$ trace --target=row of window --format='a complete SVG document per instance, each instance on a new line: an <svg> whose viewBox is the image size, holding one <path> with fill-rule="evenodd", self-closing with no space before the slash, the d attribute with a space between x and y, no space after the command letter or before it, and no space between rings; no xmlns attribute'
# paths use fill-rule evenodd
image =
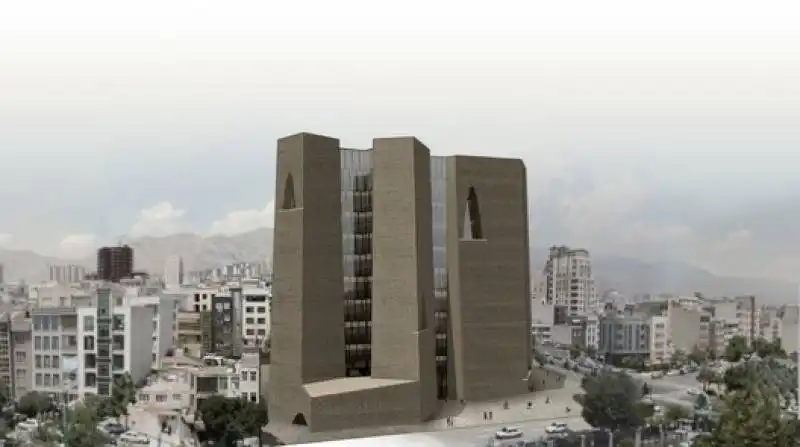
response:
<svg viewBox="0 0 800 447"><path fill-rule="evenodd" d="M49 369L51 368L56 369L60 369L60 356L35 355L35 368L39 369L42 368Z"/></svg>
<svg viewBox="0 0 800 447"><path fill-rule="evenodd" d="M60 316L50 316L36 315L32 317L33 330L38 331L56 331L60 329Z"/></svg>
<svg viewBox="0 0 800 447"><path fill-rule="evenodd" d="M150 402L150 394L146 393L139 393L138 397L138 401L146 403ZM155 402L159 403L163 403L167 401L168 395L166 394L155 394ZM174 393L176 394L172 394L172 400L177 401L181 401L183 396L178 393Z"/></svg>
<svg viewBox="0 0 800 447"><path fill-rule="evenodd" d="M34 351L42 351L59 350L59 336L34 336Z"/></svg>
<svg viewBox="0 0 800 447"><path fill-rule="evenodd" d="M256 330L252 329L246 329L245 333L246 333L247 336L255 336L266 337L266 330L264 329L260 329Z"/></svg>
<svg viewBox="0 0 800 447"><path fill-rule="evenodd" d="M246 314L247 313L253 313L255 312L261 314L265 314L266 312L266 307L264 306L259 306L255 307L251 306L247 306L245 309Z"/></svg>
<svg viewBox="0 0 800 447"><path fill-rule="evenodd" d="M259 318L255 319L250 317L251 318L246 318L245 321L246 324L266 324L266 318Z"/></svg>
<svg viewBox="0 0 800 447"><path fill-rule="evenodd" d="M59 373L50 374L46 373L36 373L35 376L35 386L56 387L60 386L61 378Z"/></svg>

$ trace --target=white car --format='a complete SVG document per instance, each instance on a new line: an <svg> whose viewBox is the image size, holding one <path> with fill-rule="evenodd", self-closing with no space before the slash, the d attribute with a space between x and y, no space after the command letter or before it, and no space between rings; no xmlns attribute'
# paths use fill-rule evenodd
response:
<svg viewBox="0 0 800 447"><path fill-rule="evenodd" d="M568 432L568 427L566 423L553 422L544 429L547 434L560 434Z"/></svg>
<svg viewBox="0 0 800 447"><path fill-rule="evenodd" d="M519 438L523 438L523 432L519 429L515 427L504 427L495 433L495 439L500 440L507 440Z"/></svg>
<svg viewBox="0 0 800 447"><path fill-rule="evenodd" d="M696 396L700 394L700 391L696 389L692 388L687 391L689 395L694 396Z"/></svg>

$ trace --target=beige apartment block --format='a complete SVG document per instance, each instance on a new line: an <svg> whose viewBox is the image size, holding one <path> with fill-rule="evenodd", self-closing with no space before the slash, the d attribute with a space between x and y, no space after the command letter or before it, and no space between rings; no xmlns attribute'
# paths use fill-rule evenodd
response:
<svg viewBox="0 0 800 447"><path fill-rule="evenodd" d="M277 155L274 268L270 378L268 388L271 424L286 424L317 432L374 426L415 424L433 418L443 397L471 400L492 399L527 392L530 360L530 316L526 180L523 162L477 157L448 157L441 172L427 147L413 137L375 139L370 150L341 149L337 139L305 133L279 139ZM440 290L442 269L447 271L449 290Z"/></svg>

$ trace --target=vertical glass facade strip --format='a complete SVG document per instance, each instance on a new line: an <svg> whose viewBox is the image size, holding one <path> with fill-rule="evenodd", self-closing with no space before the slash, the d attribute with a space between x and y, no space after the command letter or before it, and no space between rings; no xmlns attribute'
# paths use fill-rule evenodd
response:
<svg viewBox="0 0 800 447"><path fill-rule="evenodd" d="M345 333L345 362L348 376L369 376L371 372L371 333L372 317L371 313L372 295L372 203L373 171L372 150L341 149L341 189L343 248Z"/></svg>
<svg viewBox="0 0 800 447"><path fill-rule="evenodd" d="M439 399L446 399L448 394L447 379L447 355L449 324L448 313L448 281L446 257L446 158L433 156L430 161L431 173L433 240L434 290L434 305L435 313L434 318L436 333L436 350L437 391Z"/></svg>

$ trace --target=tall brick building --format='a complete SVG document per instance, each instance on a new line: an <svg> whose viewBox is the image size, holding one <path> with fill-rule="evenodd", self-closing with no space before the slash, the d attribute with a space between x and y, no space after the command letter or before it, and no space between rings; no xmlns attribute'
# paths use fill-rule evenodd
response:
<svg viewBox="0 0 800 447"><path fill-rule="evenodd" d="M271 420L300 425L314 432L369 426L418 423L434 416L442 399L474 401L502 398L527 391L530 363L530 283L526 170L522 160L466 156L431 157L429 149L413 137L375 139L370 150L341 149L338 139L304 133L278 140L269 406Z"/></svg>
<svg viewBox="0 0 800 447"><path fill-rule="evenodd" d="M97 273L98 279L111 282L119 282L120 279L129 277L133 274L134 252L132 248L126 244L122 246L102 247L97 251Z"/></svg>

